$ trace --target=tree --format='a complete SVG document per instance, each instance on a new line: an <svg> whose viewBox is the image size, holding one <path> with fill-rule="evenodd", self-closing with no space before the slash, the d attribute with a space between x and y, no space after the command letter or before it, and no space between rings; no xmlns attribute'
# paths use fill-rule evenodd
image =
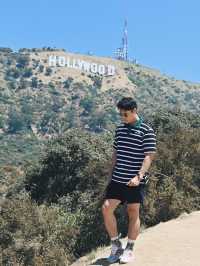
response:
<svg viewBox="0 0 200 266"><path fill-rule="evenodd" d="M29 83L27 80L22 77L21 79L20 77L20 82L18 88L19 89L26 89L28 87Z"/></svg>
<svg viewBox="0 0 200 266"><path fill-rule="evenodd" d="M3 128L4 126L4 120L1 114L0 117L0 128Z"/></svg>
<svg viewBox="0 0 200 266"><path fill-rule="evenodd" d="M73 78L69 77L68 79L63 82L64 86L64 88L69 88L72 82L73 82Z"/></svg>
<svg viewBox="0 0 200 266"><path fill-rule="evenodd" d="M31 126L33 118L33 109L31 105L25 102L23 102L21 109L22 116L23 118L24 124L27 129L31 129Z"/></svg>
<svg viewBox="0 0 200 266"><path fill-rule="evenodd" d="M17 65L16 66L20 68L23 68L29 64L29 57L26 55L20 54L17 58Z"/></svg>
<svg viewBox="0 0 200 266"><path fill-rule="evenodd" d="M49 66L48 68L47 66L45 74L46 76L50 76L52 74L52 70Z"/></svg>
<svg viewBox="0 0 200 266"><path fill-rule="evenodd" d="M27 171L26 182L26 189L31 192L32 198L40 202L46 201L51 202L57 202L58 198L66 195L75 191L79 191L83 192L89 190L94 194L98 195L98 190L102 183L102 179L106 180L105 169L110 151L107 142L105 142L91 134L75 129L70 129L62 137L52 140L46 149L44 157L40 162L40 166L32 172Z"/></svg>
<svg viewBox="0 0 200 266"><path fill-rule="evenodd" d="M31 87L33 88L37 88L38 86L38 82L37 77L33 77L31 80Z"/></svg>
<svg viewBox="0 0 200 266"><path fill-rule="evenodd" d="M14 78L15 79L19 78L20 76L20 71L18 69L14 68L11 68L7 70L6 73L6 77L5 75L6 80L10 80Z"/></svg>
<svg viewBox="0 0 200 266"><path fill-rule="evenodd" d="M30 68L24 68L23 75L24 78L28 78L32 76L32 69Z"/></svg>
<svg viewBox="0 0 200 266"><path fill-rule="evenodd" d="M43 65L39 65L39 72L42 73L44 69L44 66Z"/></svg>
<svg viewBox="0 0 200 266"><path fill-rule="evenodd" d="M88 113L91 112L91 111L94 106L94 102L93 98L89 96L85 96L84 98L80 100L80 106L82 106Z"/></svg>
<svg viewBox="0 0 200 266"><path fill-rule="evenodd" d="M21 113L17 112L17 110L13 110L15 109L11 110L8 116L8 132L11 133L16 133L20 131L24 128L25 124L22 116Z"/></svg>

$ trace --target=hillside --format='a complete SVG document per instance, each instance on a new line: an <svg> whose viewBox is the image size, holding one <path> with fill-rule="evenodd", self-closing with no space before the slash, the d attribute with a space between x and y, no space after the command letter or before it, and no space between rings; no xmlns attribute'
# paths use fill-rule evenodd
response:
<svg viewBox="0 0 200 266"><path fill-rule="evenodd" d="M1 113L0 120L0 133L14 133L24 130L34 134L39 139L43 139L44 136L49 137L60 133L71 127L80 127L97 132L101 132L106 129L112 131L119 118L116 111L115 105L121 96L134 96L139 105L139 110L144 116L155 112L161 108L173 109L175 107L181 110L197 114L200 110L200 84L195 84L184 81L180 81L162 74L158 71L143 66L120 61L109 58L103 58L69 53L62 50L55 50L50 49L22 49L15 53L8 50L0 51L0 109ZM49 56L53 57L69 59L69 67L57 65L55 66L49 66ZM85 62L88 64L93 64L93 74L87 66L78 67L78 62ZM115 68L114 75L108 75L105 68L110 65ZM95 69L95 64L102 69L102 64L104 74L100 75Z"/></svg>
<svg viewBox="0 0 200 266"><path fill-rule="evenodd" d="M106 186L111 155L114 129L120 121L116 104L122 96L133 96L138 102L140 115L151 124L157 134L158 156L151 170L151 181L147 187L147 199L142 210L141 219L142 224L147 227L175 218L183 212L191 212L199 209L199 191L200 117L200 85L174 79L162 74L158 71L143 66L111 59L70 53L49 48L37 49L20 49L17 53L8 48L0 48L0 214L0 246L1 250L0 259L4 265L14 265L19 262L25 265L50 265L67 266L96 247L108 244L109 239L104 229L101 212L102 197ZM123 209L119 209L119 229L125 237L127 221L123 215Z"/></svg>
<svg viewBox="0 0 200 266"><path fill-rule="evenodd" d="M109 58L102 58L93 56L69 53L65 51L48 48L38 49L20 49L17 53L8 48L0 48L0 143L1 147L0 158L1 172L6 170L5 177L16 171L11 167L19 167L18 172L23 171L23 164L35 161L48 140L61 134L67 130L74 127L97 133L102 133L106 131L113 132L116 125L120 120L115 105L122 96L133 96L138 102L140 114L146 118L150 118L162 109L167 116L170 109L172 114L170 118L164 118L165 123L177 123L177 115L182 111L195 116L190 119L198 127L200 122L196 123L196 117L199 122L200 101L200 85L178 80L164 75L157 70L151 69L141 65L129 63ZM49 58L65 58L66 66L60 66L57 59L57 66L49 66Z"/></svg>
<svg viewBox="0 0 200 266"><path fill-rule="evenodd" d="M157 225L142 231L137 240L135 247L135 254L136 258L134 263L128 263L125 265L130 266L134 264L134 266L159 266L163 265L168 266L199 266L200 256L199 252L200 238L199 224L200 222L200 212L198 211L188 214L183 214L179 217L177 219L173 219L167 222L162 222ZM108 247L102 247L92 251L91 253L75 262L70 266L99 265L105 266L109 265L106 261L106 257L108 257L110 252L110 246ZM126 244L127 238L123 239L122 238L123 248ZM115 263L111 265L122 265L118 263Z"/></svg>
<svg viewBox="0 0 200 266"><path fill-rule="evenodd" d="M109 245L110 241L104 227L101 209L103 196L108 179L108 171L111 160L112 144L112 136L108 134L96 134L76 129L70 129L63 136L51 140L45 144L45 152L40 153L38 157L34 155L29 158L37 157L37 162L30 160L24 168L24 173L17 168L4 163L0 173L1 182L0 199L0 260L3 265L46 265L69 266L87 253L92 260L96 248ZM159 128L157 158L151 168L151 178L147 185L144 205L141 209L141 222L142 228L148 228L144 237L139 240L137 246L137 258L149 259L149 253L156 254L152 258L155 263L164 258L156 256L158 248L161 254L183 254L183 249L187 250L186 255L195 251L194 242L197 236L197 245L199 240L198 229L199 220L195 222L184 223L183 227L179 223L173 230L168 226L163 230L158 229L169 223L162 223L178 217L182 213L188 213L199 210L200 202L200 168L199 164L200 152L199 146L200 140L199 128L178 128L172 123L170 128ZM127 237L127 216L125 210L126 206L119 206L116 211L119 231L123 237ZM96 256L99 265L101 265L99 259L105 258L109 252L109 248ZM143 257L143 246L146 242L149 248L145 251L148 257ZM181 245L173 246L174 241L180 241ZM150 227L160 223L157 227L152 227L153 235ZM173 255L170 259L176 259ZM162 246L160 239L162 235ZM172 246L172 250L168 248Z"/></svg>

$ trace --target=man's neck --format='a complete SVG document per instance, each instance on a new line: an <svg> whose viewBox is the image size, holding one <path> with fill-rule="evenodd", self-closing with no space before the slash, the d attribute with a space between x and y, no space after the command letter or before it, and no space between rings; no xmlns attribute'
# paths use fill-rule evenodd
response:
<svg viewBox="0 0 200 266"><path fill-rule="evenodd" d="M140 119L138 115L136 113L136 118L133 122L129 123L130 125L134 126Z"/></svg>

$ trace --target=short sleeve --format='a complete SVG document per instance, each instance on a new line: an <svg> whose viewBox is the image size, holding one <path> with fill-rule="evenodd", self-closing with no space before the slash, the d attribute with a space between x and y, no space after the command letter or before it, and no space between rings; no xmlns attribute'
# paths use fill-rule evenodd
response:
<svg viewBox="0 0 200 266"><path fill-rule="evenodd" d="M156 151L156 136L153 129L151 128L149 128L145 133L143 137L143 145L144 153L155 153Z"/></svg>
<svg viewBox="0 0 200 266"><path fill-rule="evenodd" d="M117 149L117 131L116 129L114 138L113 147L115 149Z"/></svg>

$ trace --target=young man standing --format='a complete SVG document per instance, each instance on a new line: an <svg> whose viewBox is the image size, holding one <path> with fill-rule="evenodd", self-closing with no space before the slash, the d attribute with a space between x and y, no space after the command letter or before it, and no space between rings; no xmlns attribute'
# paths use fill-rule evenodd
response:
<svg viewBox="0 0 200 266"><path fill-rule="evenodd" d="M112 164L109 183L106 190L102 211L105 226L111 240L111 253L107 260L112 264L120 259L120 263L126 263L134 260L133 249L136 239L139 235L140 227L139 208L144 199L145 185L148 181L147 172L155 155L156 149L156 141L155 134L152 128L142 121L142 119L137 113L137 103L130 97L124 97L117 103L117 107L123 122L116 128L113 148ZM117 222L114 213L114 211L119 204L123 204L127 202L127 211L129 219L128 234L128 241L126 247L123 252L121 241L120 243L117 227Z"/></svg>

